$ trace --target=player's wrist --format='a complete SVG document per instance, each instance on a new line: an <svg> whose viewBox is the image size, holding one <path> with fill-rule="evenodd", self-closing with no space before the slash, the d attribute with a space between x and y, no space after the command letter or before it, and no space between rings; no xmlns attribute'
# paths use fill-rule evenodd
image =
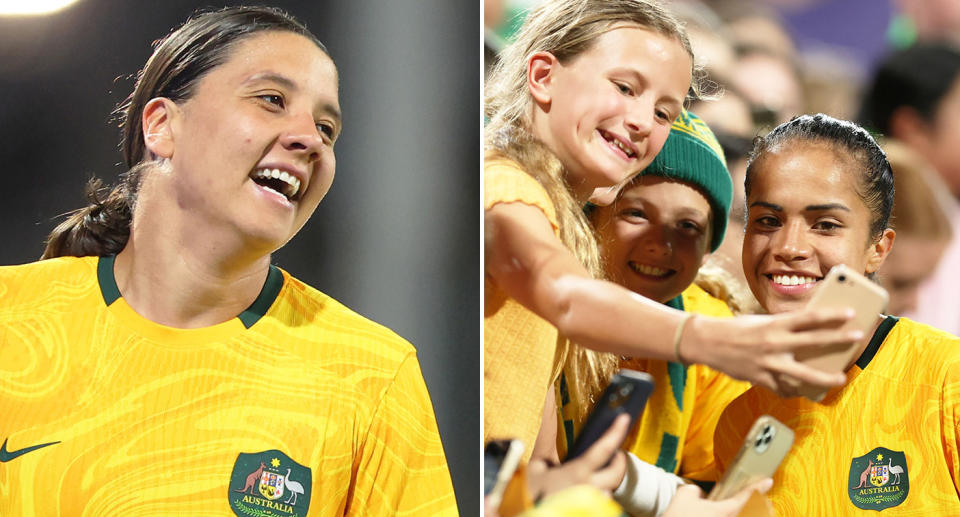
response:
<svg viewBox="0 0 960 517"><path fill-rule="evenodd" d="M717 340L716 332L722 331L714 328L715 319L690 313L681 323L682 327L678 326L675 332L675 360L687 365L694 364L710 364L713 360L710 354L711 343Z"/></svg>

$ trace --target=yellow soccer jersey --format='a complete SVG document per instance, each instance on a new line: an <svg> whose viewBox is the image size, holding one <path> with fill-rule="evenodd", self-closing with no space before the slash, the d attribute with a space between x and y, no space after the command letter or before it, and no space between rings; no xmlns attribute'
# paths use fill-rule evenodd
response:
<svg viewBox="0 0 960 517"><path fill-rule="evenodd" d="M113 258L69 257L0 269L0 515L235 515L254 516L415 515L456 514L455 499L432 408L413 347L391 331L358 315L273 266L261 294L249 309L232 320L206 328L186 330L162 326L138 316L120 296L113 275Z"/></svg>
<svg viewBox="0 0 960 517"><path fill-rule="evenodd" d="M621 367L647 372L654 378L655 387L638 422L630 432L622 447L646 462L689 478L704 481L715 481L717 477L713 467L713 430L724 406L749 388L749 384L729 377L703 365L685 366L677 362L631 358L621 361ZM710 295L693 283L669 305L682 310L715 317L731 317L731 311L724 302ZM580 428L571 421L575 412L565 386L561 386L561 400L564 404L564 428L567 435L561 447L565 452L566 445Z"/></svg>
<svg viewBox="0 0 960 517"><path fill-rule="evenodd" d="M795 431L795 443L774 476L774 486L768 495L778 515L860 515L889 508L898 516L960 515L960 459L957 448L960 435L960 339L926 325L887 316L862 355L847 373L847 385L831 390L819 405L804 398L780 399L768 390L754 387L732 402L720 417L715 436L715 451L718 468L725 468L738 450L747 431L757 417L768 413Z"/></svg>
<svg viewBox="0 0 960 517"><path fill-rule="evenodd" d="M685 477L706 481L715 481L717 477L713 467L713 431L722 409L731 401L749 388L749 384L729 377L703 365L693 365L689 367L673 362L632 358L622 361L621 367L645 371L653 376L656 388L649 400L638 424L631 431L623 447L643 460ZM684 311L718 317L733 316L726 304L694 284L683 291L681 307Z"/></svg>

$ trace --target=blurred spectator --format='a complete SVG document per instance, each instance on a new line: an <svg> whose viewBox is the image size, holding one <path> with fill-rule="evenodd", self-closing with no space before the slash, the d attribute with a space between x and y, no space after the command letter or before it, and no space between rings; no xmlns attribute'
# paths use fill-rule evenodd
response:
<svg viewBox="0 0 960 517"><path fill-rule="evenodd" d="M956 44L960 44L960 3L956 0L895 0L895 4L901 14L896 21L894 28L898 30L898 34L893 34L895 43L906 46L916 41L950 40Z"/></svg>
<svg viewBox="0 0 960 517"><path fill-rule="evenodd" d="M933 274L919 287L915 316L917 320L960 335L960 291L956 287L960 282L960 240L957 236L960 232L960 76L960 53L950 45L937 43L918 43L910 48L892 53L880 65L867 89L861 109L861 121L865 127L899 140L930 163L953 195L947 214L954 235Z"/></svg>
<svg viewBox="0 0 960 517"><path fill-rule="evenodd" d="M824 48L816 51L806 51L801 57L801 82L806 113L824 113L840 119L849 120L856 118L860 95L860 89L863 82L863 74L864 64L857 62L847 54L833 48Z"/></svg>
<svg viewBox="0 0 960 517"><path fill-rule="evenodd" d="M749 105L737 91L727 87L717 98L694 102L690 109L698 114L714 131L715 135L723 150L734 187L734 194L724 239L719 249L711 255L710 265L720 267L729 273L745 287L746 283L741 262L742 245L744 232L745 211L744 181L747 156L751 147L752 138L757 134ZM749 290L743 289L747 296L741 308L741 312L758 312L759 307Z"/></svg>
<svg viewBox="0 0 960 517"><path fill-rule="evenodd" d="M944 209L942 182L926 161L903 144L890 139L884 146L895 177L895 197L891 223L896 232L895 246L878 272L879 279L890 295L889 314L912 316L916 309L918 288L921 284L934 270L952 236L950 224Z"/></svg>
<svg viewBox="0 0 960 517"><path fill-rule="evenodd" d="M483 16L485 28L494 29L498 28L502 24L504 16L504 11L503 0L483 0Z"/></svg>
<svg viewBox="0 0 960 517"><path fill-rule="evenodd" d="M799 70L792 59L760 46L741 46L737 48L738 58L731 71L730 85L738 90L751 105L755 125L762 128L770 129L774 126L787 121L804 112L804 102Z"/></svg>
<svg viewBox="0 0 960 517"><path fill-rule="evenodd" d="M504 11L503 0L484 0L483 5L484 33L484 78L486 78L488 72L496 62L498 54L504 45L503 39L496 31L504 22Z"/></svg>
<svg viewBox="0 0 960 517"><path fill-rule="evenodd" d="M726 23L734 47L763 49L774 55L791 60L795 58L797 51L795 43L792 37L786 29L777 11L763 2L736 0L718 0L711 5Z"/></svg>
<svg viewBox="0 0 960 517"><path fill-rule="evenodd" d="M892 53L880 65L866 91L861 111L861 120L867 128L899 140L918 152L931 163L947 184L954 196L960 196L960 102L960 82L957 77L960 70L960 52L950 45L937 43L920 43L910 48Z"/></svg>
<svg viewBox="0 0 960 517"><path fill-rule="evenodd" d="M756 134L749 105L736 90L728 88L715 99L696 101L691 105L690 110L699 114L701 119L713 129L724 152L734 185L734 196L730 219L743 225L744 205L743 183L745 172L747 154L750 149L752 139Z"/></svg>
<svg viewBox="0 0 960 517"><path fill-rule="evenodd" d="M734 61L720 77L723 86L735 88L750 106L755 127L768 129L804 111L804 101L799 69L796 64L797 52L795 43L783 24L776 10L761 2L727 1L713 1L711 7L725 23L724 33L735 52Z"/></svg>
<svg viewBox="0 0 960 517"><path fill-rule="evenodd" d="M717 83L726 83L736 57L727 29L723 21L712 8L700 0L676 1L670 4L670 9L685 25L694 53L697 66L702 67L709 79Z"/></svg>

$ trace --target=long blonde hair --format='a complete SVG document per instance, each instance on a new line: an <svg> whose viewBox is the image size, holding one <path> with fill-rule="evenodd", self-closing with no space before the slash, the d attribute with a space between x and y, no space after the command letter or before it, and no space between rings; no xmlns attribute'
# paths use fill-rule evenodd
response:
<svg viewBox="0 0 960 517"><path fill-rule="evenodd" d="M557 156L531 134L531 118L533 103L526 84L526 64L529 56L538 52L550 52L562 63L566 63L591 48L597 38L619 24L632 24L678 40L694 62L690 41L681 23L658 3L646 0L548 0L529 13L514 42L503 49L486 82L485 95L485 144L487 157L504 157L517 163L545 188L556 208L561 240L595 278L604 278L604 273L596 240L579 201L575 199L566 181L566 173ZM611 354L601 354L579 346L570 346L562 335L557 350L566 355L565 366L569 386L587 387L583 407L588 409L617 368L618 358ZM688 97L699 97L701 72L694 67L692 84Z"/></svg>

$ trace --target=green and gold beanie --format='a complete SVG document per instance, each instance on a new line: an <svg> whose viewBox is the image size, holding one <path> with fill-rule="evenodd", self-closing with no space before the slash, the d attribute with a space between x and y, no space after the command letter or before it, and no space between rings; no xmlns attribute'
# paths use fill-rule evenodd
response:
<svg viewBox="0 0 960 517"><path fill-rule="evenodd" d="M654 175L678 180L697 186L707 198L712 208L713 229L711 247L711 251L715 251L721 244L724 236L733 195L733 186L722 149L715 136L705 122L691 112L684 110L673 124L667 139L661 151L641 175Z"/></svg>

